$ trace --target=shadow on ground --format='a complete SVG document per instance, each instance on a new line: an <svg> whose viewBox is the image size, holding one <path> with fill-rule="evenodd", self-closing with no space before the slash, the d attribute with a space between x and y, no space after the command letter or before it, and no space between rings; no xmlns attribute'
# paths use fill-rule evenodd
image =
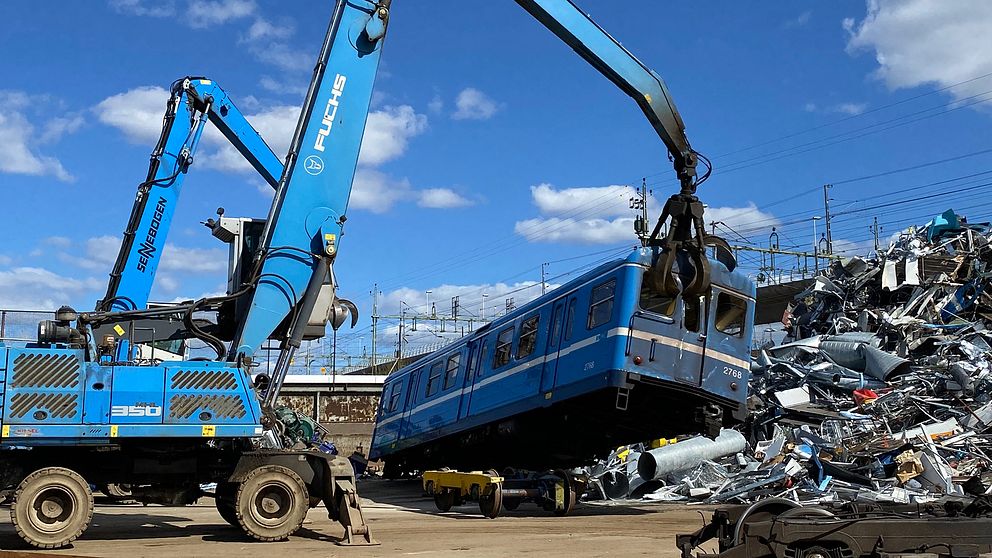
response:
<svg viewBox="0 0 992 558"><path fill-rule="evenodd" d="M420 479L389 480L373 478L359 480L358 491L363 500L363 507L374 507L378 504L393 506L417 513L456 519L483 519L477 502L467 502L460 506L455 506L448 512L439 512L431 497L424 495ZM643 515L657 512L659 506L655 503L628 505L609 505L579 502L568 517ZM554 513L543 510L533 503L522 503L517 510L512 511L504 509L499 517L555 517Z"/></svg>

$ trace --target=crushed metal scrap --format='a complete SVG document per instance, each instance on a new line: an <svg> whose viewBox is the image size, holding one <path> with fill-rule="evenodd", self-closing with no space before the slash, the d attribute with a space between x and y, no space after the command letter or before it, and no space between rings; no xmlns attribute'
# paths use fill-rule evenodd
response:
<svg viewBox="0 0 992 558"><path fill-rule="evenodd" d="M992 258L992 226L971 223L949 210L925 225L904 231L887 249L868 259L856 258L836 262L794 299L783 319L787 335L781 344L762 347L754 352L749 399L750 418L738 432L726 431L714 440L698 437L622 448L588 471L593 479L588 498L639 499L748 505L772 497L806 504L921 505L949 497L970 498L992 494Z"/></svg>

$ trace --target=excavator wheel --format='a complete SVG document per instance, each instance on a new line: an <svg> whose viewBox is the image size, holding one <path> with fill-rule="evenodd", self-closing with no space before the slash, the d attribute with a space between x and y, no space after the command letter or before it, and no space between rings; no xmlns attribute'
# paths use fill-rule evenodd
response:
<svg viewBox="0 0 992 558"><path fill-rule="evenodd" d="M48 467L36 471L27 476L17 487L10 513L12 522L18 535L31 546L43 549L55 549L67 546L86 530L92 520L94 500L89 485L77 472L61 467Z"/></svg>
<svg viewBox="0 0 992 558"><path fill-rule="evenodd" d="M286 540L300 528L309 509L309 498L304 481L293 471L285 467L277 465L265 465L257 468L248 473L238 487L235 500L235 512L237 521L246 534L257 540L267 542Z"/></svg>
<svg viewBox="0 0 992 558"><path fill-rule="evenodd" d="M237 516L235 506L238 484L233 482L219 482L215 492L215 505L218 512L225 521L232 526L236 527L240 527Z"/></svg>

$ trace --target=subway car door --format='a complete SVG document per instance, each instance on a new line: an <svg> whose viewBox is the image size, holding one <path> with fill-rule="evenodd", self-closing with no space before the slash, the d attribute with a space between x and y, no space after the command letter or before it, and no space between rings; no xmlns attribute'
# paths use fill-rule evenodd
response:
<svg viewBox="0 0 992 558"><path fill-rule="evenodd" d="M754 311L754 300L731 291L722 289L714 285L710 296L705 350L702 373L701 386L711 393L732 399L740 399L741 389L746 391L749 379L751 332L748 324L752 323Z"/></svg>
<svg viewBox="0 0 992 558"><path fill-rule="evenodd" d="M540 383L540 393L544 395L546 400L551 400L557 374L558 358L564 326L563 316L566 298L562 298L554 303L552 311Z"/></svg>
<svg viewBox="0 0 992 558"><path fill-rule="evenodd" d="M480 373L480 367L484 365L483 362L487 355L487 344L485 336L482 336L470 344L470 357L466 374L465 381L461 398L462 402L459 411L459 418L464 418L470 415L472 411L472 401L476 383L479 379Z"/></svg>
<svg viewBox="0 0 992 558"><path fill-rule="evenodd" d="M682 318L680 336L677 348L678 357L675 363L675 379L681 382L697 386L701 384L707 315L706 311L707 307L706 297L698 295L688 296L682 295L680 299L681 313Z"/></svg>
<svg viewBox="0 0 992 558"><path fill-rule="evenodd" d="M476 361L478 360L478 356L479 342L468 342L468 359L465 372L460 389L461 393L459 397L458 413L456 418L459 420L467 416L469 410L473 383L475 376Z"/></svg>
<svg viewBox="0 0 992 558"><path fill-rule="evenodd" d="M407 379L406 394L404 395L403 416L399 421L400 425L397 437L402 440L407 438L416 434L415 429L411 421L413 413L413 408L417 406L417 388L420 384L420 377L424 369L411 371L409 378Z"/></svg>

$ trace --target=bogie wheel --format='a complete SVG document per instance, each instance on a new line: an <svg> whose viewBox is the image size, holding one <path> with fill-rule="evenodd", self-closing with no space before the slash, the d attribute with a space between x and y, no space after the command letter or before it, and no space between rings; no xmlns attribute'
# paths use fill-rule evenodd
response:
<svg viewBox="0 0 992 558"><path fill-rule="evenodd" d="M309 508L309 498L305 483L297 474L288 468L276 465L266 465L252 470L236 489L235 510L237 522L247 535L257 540L268 542L285 540L298 530L305 518Z"/></svg>
<svg viewBox="0 0 992 558"><path fill-rule="evenodd" d="M501 483L491 483L482 489L479 498L479 505L481 513L487 518L494 519L499 516L502 510L502 494ZM486 473L492 476L497 476L494 470Z"/></svg>
<svg viewBox="0 0 992 558"><path fill-rule="evenodd" d="M17 487L10 514L17 533L25 542L37 548L54 549L67 546L84 532L89 525L93 514L93 496L88 484L77 472L61 467L51 467L38 470L27 476Z"/></svg>
<svg viewBox="0 0 992 558"><path fill-rule="evenodd" d="M556 497L556 503L554 513L558 516L567 516L574 508L577 499L577 495L569 475L562 471L555 471L554 475L560 479L563 492L562 499L563 499L562 506L557 506L557 494ZM555 489L557 493L558 488L556 485Z"/></svg>
<svg viewBox="0 0 992 558"><path fill-rule="evenodd" d="M519 507L522 502L521 498L507 498L502 501L503 508L509 511L515 511Z"/></svg>
<svg viewBox="0 0 992 558"><path fill-rule="evenodd" d="M106 484L99 489L112 501L120 503L130 499L132 495L131 489L131 485L127 484Z"/></svg>
<svg viewBox="0 0 992 558"><path fill-rule="evenodd" d="M238 520L235 506L238 484L233 482L219 482L215 492L215 505L218 512L225 521L232 526L236 527L240 527Z"/></svg>
<svg viewBox="0 0 992 558"><path fill-rule="evenodd" d="M441 488L439 491L434 494L434 502L439 511L443 512L447 512L451 509L455 502L455 493L448 489Z"/></svg>

